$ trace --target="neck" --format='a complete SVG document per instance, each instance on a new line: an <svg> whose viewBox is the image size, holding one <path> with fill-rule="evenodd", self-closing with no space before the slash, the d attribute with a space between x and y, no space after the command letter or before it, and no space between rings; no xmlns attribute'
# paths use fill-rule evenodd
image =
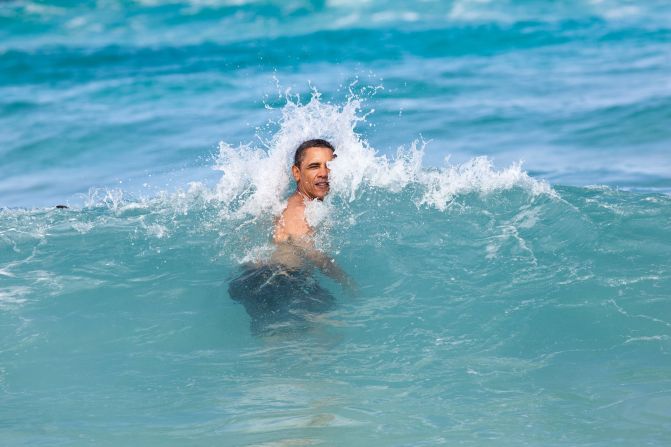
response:
<svg viewBox="0 0 671 447"><path fill-rule="evenodd" d="M303 197L304 201L305 200L311 201L312 199L306 194L299 189L297 187L296 192L296 193Z"/></svg>

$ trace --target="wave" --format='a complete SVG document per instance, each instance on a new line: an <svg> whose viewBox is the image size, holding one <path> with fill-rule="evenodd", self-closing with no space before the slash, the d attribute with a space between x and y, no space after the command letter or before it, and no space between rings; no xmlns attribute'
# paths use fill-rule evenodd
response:
<svg viewBox="0 0 671 447"><path fill-rule="evenodd" d="M313 204L311 214L317 223L329 215L331 219L353 220L358 201L366 203L375 193L401 197L415 208L431 208L445 212L455 205L457 197L471 194L486 195L505 190L518 189L530 197L542 195L555 198L556 194L546 182L532 178L517 164L497 171L487 157L478 157L459 165L451 165L447 159L443 167L427 169L422 166L425 143L420 141L399 147L395 156L380 154L357 133L356 126L365 122L367 114L362 111L362 98L353 95L342 105L332 104L322 100L318 92L314 92L304 105L298 96L287 96L276 131L269 140L260 145L249 144L235 147L222 141L214 168L222 174L214 187L202 182L192 182L176 192L164 192L152 197L137 197L120 189L91 189L81 208L65 210L0 210L0 228L8 246L24 240L43 241L53 232L70 231L72 237L112 228L124 233L129 231L154 240L168 239L178 234L209 238L214 237L221 253L238 260L247 258L252 252L266 252L273 219L282 209L292 186L289 176L289 169L295 148L302 141L318 137L330 139L337 149L338 158L331 163L331 193L324 204Z"/></svg>
<svg viewBox="0 0 671 447"><path fill-rule="evenodd" d="M529 175L519 163L498 170L487 157L476 157L462 164L450 164L448 157L441 168L425 168L422 162L427 142L417 141L398 148L395 157L379 153L356 131L373 111L364 109L366 98L354 94L343 104L328 103L315 91L304 104L298 96L288 95L275 131L266 141L259 135L260 143L235 146L222 142L213 168L221 173L215 185L194 181L176 192L165 192L149 197L137 197L120 189L91 189L82 206L64 210L48 209L0 209L0 236L4 253L0 265L3 276L17 278L20 263L34 261L31 254L55 238L72 251L72 259L91 256L76 250L82 240L99 240L104 245L128 245L121 250L126 255L142 253L158 256L166 251L181 252L198 251L203 258L231 265L267 257L272 249L270 242L273 220L283 207L292 187L289 170L295 147L304 140L319 137L331 140L338 156L331 164L331 192L324 202L313 201L308 207L308 221L316 228L319 247L335 254L356 240L363 247L392 243L408 231L415 236L420 245L434 241L436 232L447 235L461 234L456 240L468 245L470 240L489 240L481 252L483 258L495 259L502 251L501 241L518 241L519 256L534 252L534 239L538 238L550 247L572 238L598 238L602 229L589 223L596 217L607 222L637 213L662 220L670 199L666 196L630 194L607 188L578 188L554 187ZM415 232L413 225L427 222L423 237ZM650 231L663 222L656 220L645 227ZM479 229L463 233L459 228L464 226Z"/></svg>
<svg viewBox="0 0 671 447"><path fill-rule="evenodd" d="M382 30L353 29L341 30L316 30L311 33L270 37L265 34L248 38L239 38L229 42L206 41L197 43L181 42L138 45L134 42L99 42L83 41L78 44L50 42L37 47L9 46L4 48L1 66L4 78L23 86L29 82L58 81L97 80L143 74L164 75L179 73L195 74L223 68L240 70L261 64L279 68L309 63L352 63L376 60L380 62L397 60L409 56L436 58L453 56L476 55L484 56L570 42L570 34L552 33L524 25L511 29L497 27L414 30L389 28ZM377 41L379 45L357 45L362 41ZM98 69L102 65L110 68L104 71ZM175 58L181 61L179 65L174 64ZM340 42L336 47L331 43Z"/></svg>

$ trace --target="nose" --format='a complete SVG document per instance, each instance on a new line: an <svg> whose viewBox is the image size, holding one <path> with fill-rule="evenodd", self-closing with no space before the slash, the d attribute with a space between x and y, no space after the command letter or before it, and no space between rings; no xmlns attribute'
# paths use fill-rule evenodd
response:
<svg viewBox="0 0 671 447"><path fill-rule="evenodd" d="M325 177L329 175L330 170L325 164L321 166L318 172L318 175L321 177Z"/></svg>

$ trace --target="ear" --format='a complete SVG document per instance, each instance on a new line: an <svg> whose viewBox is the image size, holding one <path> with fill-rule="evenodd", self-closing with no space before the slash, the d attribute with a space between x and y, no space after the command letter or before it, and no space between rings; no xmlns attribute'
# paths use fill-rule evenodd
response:
<svg viewBox="0 0 671 447"><path fill-rule="evenodd" d="M292 173L293 176L296 182L298 183L300 179L300 171L298 167L296 165L292 165L291 169Z"/></svg>

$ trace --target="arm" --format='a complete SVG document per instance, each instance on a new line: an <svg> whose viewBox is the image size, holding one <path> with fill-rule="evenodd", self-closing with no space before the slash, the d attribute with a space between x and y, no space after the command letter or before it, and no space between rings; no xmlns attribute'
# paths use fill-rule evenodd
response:
<svg viewBox="0 0 671 447"><path fill-rule="evenodd" d="M348 276L346 272L337 265L334 259L329 258L326 254L318 250L314 245L311 238L302 238L294 244L300 251L304 258L307 259L318 268L326 275L332 278L348 289L355 287L354 281Z"/></svg>

